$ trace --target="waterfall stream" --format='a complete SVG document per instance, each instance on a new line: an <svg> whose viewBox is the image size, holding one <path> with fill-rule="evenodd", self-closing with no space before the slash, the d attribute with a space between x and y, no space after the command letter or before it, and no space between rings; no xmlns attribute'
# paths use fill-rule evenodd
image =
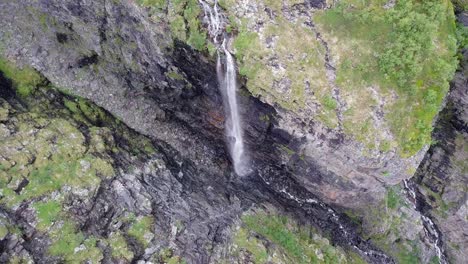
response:
<svg viewBox="0 0 468 264"><path fill-rule="evenodd" d="M226 19L219 8L217 0L211 5L203 0L199 0L204 10L205 15L204 19L208 26L208 32L216 47L218 55L217 64L217 71L218 81L223 98L224 108L226 119L225 127L228 146L236 175L242 176L249 173L249 168L245 152L241 122L237 97L237 75L235 62L233 57L228 48L230 37L225 31L226 23ZM224 62L222 59L224 54Z"/></svg>
<svg viewBox="0 0 468 264"><path fill-rule="evenodd" d="M423 224L425 233L429 243L433 246L439 259L439 264L444 264L448 263L446 259L445 252L442 244L441 235L440 231L430 217L426 216L418 206L418 201L422 198L418 197L418 193L416 189L414 182L408 180L404 180L404 189L409 200L412 204L415 210L421 214L421 220Z"/></svg>

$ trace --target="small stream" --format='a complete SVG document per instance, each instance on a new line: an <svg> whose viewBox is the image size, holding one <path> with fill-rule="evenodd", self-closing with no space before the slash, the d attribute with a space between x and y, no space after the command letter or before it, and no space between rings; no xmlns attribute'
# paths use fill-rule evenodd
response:
<svg viewBox="0 0 468 264"><path fill-rule="evenodd" d="M413 181L409 180L404 180L404 189L408 199L413 206L414 209L420 213L426 236L427 241L431 244L436 252L439 259L439 264L448 264L447 259L443 245L441 237L441 232L429 216L424 213L419 203L425 203L424 197L417 190L416 185Z"/></svg>

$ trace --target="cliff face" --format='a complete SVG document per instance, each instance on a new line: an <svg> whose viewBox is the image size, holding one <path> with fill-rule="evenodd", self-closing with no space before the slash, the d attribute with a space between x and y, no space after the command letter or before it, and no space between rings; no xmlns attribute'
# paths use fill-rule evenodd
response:
<svg viewBox="0 0 468 264"><path fill-rule="evenodd" d="M425 198L421 201L419 206L433 217L439 227L453 263L463 263L467 258L467 235L468 220L466 216L468 212L468 199L467 195L468 175L467 159L468 155L468 129L468 116L467 112L468 106L468 97L467 62L468 54L466 49L463 49L461 66L454 79L451 91L447 99L447 106L440 114L433 136L436 143L429 149L415 176L414 180L419 186L419 190ZM460 14L460 23L468 24L465 14Z"/></svg>
<svg viewBox="0 0 468 264"><path fill-rule="evenodd" d="M289 147L298 155L312 161L321 173L329 175L330 181L322 181L302 171L294 175L311 191L318 193L328 201L349 207L359 208L373 199L381 200L385 185L394 185L413 175L428 146L433 119L439 110L455 68L454 16L450 1L427 1L437 12L437 20L432 19L435 15L425 11L427 7L414 3L371 1L360 3L353 1L339 1L334 4L326 1L223 1L234 32L237 36L232 45L240 64L239 71L246 79L246 88L263 101L274 106L278 113L278 127L301 140L301 144ZM297 164L293 157L284 160L293 171ZM437 59L425 59L432 50L438 50ZM433 47L423 47L422 43L431 39L436 40ZM430 74L426 74L427 68L442 68ZM405 20L414 25L414 29L408 30ZM418 63L417 70L412 63ZM405 61L407 56L411 62Z"/></svg>
<svg viewBox="0 0 468 264"><path fill-rule="evenodd" d="M352 208L363 208L369 203L381 200L387 184L393 185L412 175L427 148L406 153L395 131L391 130L392 114L405 95L395 93L377 82L357 84L346 73L346 55L342 53L367 39L336 35L337 29L326 28L328 13L320 9L327 7L325 2L316 1L300 3L286 1L282 5L265 2L226 2L221 3L231 20L230 31L237 35L232 46L239 60L240 73L245 75L245 88L268 105L263 104L247 93L240 100L247 140L253 160L273 161L286 167L293 177L325 201ZM220 150L207 150L206 145L222 146L223 117L210 45L203 30L202 13L196 1L152 5L148 2L114 1L83 1L74 3L49 1L28 2L2 3L2 37L5 57L21 64L31 65L55 85L91 100L112 113L131 127L144 134L168 143L192 161L216 173L222 173L229 164L218 160L215 153ZM276 143L265 148L268 136ZM200 145L205 139L217 144ZM353 62L352 67L358 69L361 62ZM412 119L402 127L414 126ZM178 123L184 123L188 129L181 129Z"/></svg>
<svg viewBox="0 0 468 264"><path fill-rule="evenodd" d="M425 153L430 125L443 99L447 78L439 76L453 71L451 32L440 32L444 25L451 29L453 17L448 1L439 7L443 17L429 34L440 34L441 41L436 43L438 65L428 81L435 86L416 80L416 95L399 91L396 75L384 82L382 72L369 70L380 65L367 64L379 50L372 50L379 42L369 42L374 35L343 35L341 25L330 23L344 19L360 30L369 26L368 13L387 14L394 6L374 4L368 9L344 0L345 5L332 7L324 1L220 1L231 24L226 30L235 37L230 46L238 60L242 84L240 102L246 143L255 173L245 178L234 177L224 141L222 102L217 82L213 47L206 37L202 10L196 1L19 1L0 2L0 44L3 88L0 115L3 151L1 172L5 178L2 195L2 248L4 259L16 255L42 262L72 261L75 253L86 248L88 254L83 259L129 262L133 260L180 261L179 255L193 263L227 260L263 262L265 254L277 256L276 262L301 262L301 251L313 250L323 260L346 262L354 258L348 247L368 250L367 261L390 261L357 235L354 223L320 201L362 212L372 205L385 211L391 220L404 218L405 234L395 234L392 241L417 239L423 232L416 213L399 203L388 210L388 202L395 193L387 191L387 187L411 176ZM323 229L339 247L324 247L328 242L313 231L300 229L295 221ZM49 172L59 178L72 172L77 181L65 178L44 189L35 189L49 179L40 177ZM364 226L368 230L380 229L371 216ZM410 14L414 12L430 16L415 7L397 7ZM13 68L33 67L16 78ZM291 214L296 220L275 218L278 212ZM280 230L294 242L281 240L275 234ZM425 70L434 66L434 61L420 61ZM407 108L412 99L416 106L430 104L429 108ZM403 124L396 122L408 112L400 132L393 129ZM386 30L388 21L372 20ZM50 245L54 254L42 247L42 243ZM417 114L427 113L417 125ZM256 220L264 224L264 230L254 224ZM426 71L422 70L419 77L425 80ZM77 95L90 101L58 93ZM343 17L348 11L356 16ZM10 87L16 87L19 98Z"/></svg>

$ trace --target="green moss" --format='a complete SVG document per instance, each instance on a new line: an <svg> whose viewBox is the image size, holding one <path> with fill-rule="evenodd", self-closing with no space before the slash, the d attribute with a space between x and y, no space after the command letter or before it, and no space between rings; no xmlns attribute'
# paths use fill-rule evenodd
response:
<svg viewBox="0 0 468 264"><path fill-rule="evenodd" d="M78 252L73 256L72 261L78 263L88 263L97 264L101 263L104 258L103 254L99 247L97 247L97 243L98 241L97 239L93 237L89 237L84 241L80 247Z"/></svg>
<svg viewBox="0 0 468 264"><path fill-rule="evenodd" d="M38 85L44 82L44 80L41 75L31 67L25 67L21 68L17 67L14 63L3 58L0 58L0 70L4 75L7 78L11 80L18 95L22 97L26 97L32 94L35 90Z"/></svg>
<svg viewBox="0 0 468 264"><path fill-rule="evenodd" d="M182 41L186 41L187 38L186 33L186 27L185 22L183 16L179 15L176 15L170 22L170 27L173 37Z"/></svg>
<svg viewBox="0 0 468 264"><path fill-rule="evenodd" d="M392 209L396 209L400 204L401 203L400 198L400 196L399 196L394 188L389 188L387 191L386 202L388 207Z"/></svg>
<svg viewBox="0 0 468 264"><path fill-rule="evenodd" d="M391 142L387 140L385 140L380 142L380 146L379 147L380 151L385 152L386 152L390 151L392 146L391 147Z"/></svg>
<svg viewBox="0 0 468 264"><path fill-rule="evenodd" d="M44 231L46 231L53 223L59 219L59 214L61 211L62 207L60 202L54 201L50 201L46 202L42 202L36 203L34 205L35 210L36 209L38 220L38 224L37 229Z"/></svg>
<svg viewBox="0 0 468 264"><path fill-rule="evenodd" d="M368 262L364 260L361 256L356 253L352 251L348 251L347 253L347 257L348 263L353 264L367 264Z"/></svg>
<svg viewBox="0 0 468 264"><path fill-rule="evenodd" d="M0 222L0 239L2 239L6 237L9 233L9 231L6 225L5 224Z"/></svg>
<svg viewBox="0 0 468 264"><path fill-rule="evenodd" d="M60 258L61 263L100 263L104 255L97 245L99 241L110 245L114 258L133 259L133 254L129 249L123 236L119 233L107 239L100 237L89 237L78 229L61 203L72 192L80 196L92 197L103 179L115 176L111 152L123 151L144 157L156 151L151 141L131 130L99 107L84 99L61 94L52 87L42 87L37 83L33 83L35 91L33 100L24 100L24 105L16 110L7 112L9 123L15 129L13 133L2 139L0 146L0 205L10 208L17 206L23 202L30 202L36 211L37 221L37 230L49 236L51 244L48 250L49 254ZM129 229L129 234L144 245L148 244L148 229L152 219L144 217L136 219ZM7 231L22 236L21 231L17 228L6 226ZM27 183L19 193L15 191L26 179ZM12 106L0 101L1 109L6 109ZM64 192L64 187L71 188L71 192ZM50 101L50 94L54 94L54 102ZM113 138L118 136L118 141Z"/></svg>
<svg viewBox="0 0 468 264"><path fill-rule="evenodd" d="M248 231L244 229L241 229L236 232L235 238L234 236L234 242L238 247L246 249L251 253L254 261L254 263L266 263L268 259L268 253L265 247L257 238L250 236L249 237Z"/></svg>
<svg viewBox="0 0 468 264"><path fill-rule="evenodd" d="M165 248L167 249L163 249L159 252L157 261L160 263L175 264L185 264L186 262L179 256L175 256L173 250L169 248Z"/></svg>
<svg viewBox="0 0 468 264"><path fill-rule="evenodd" d="M331 246L327 240L313 233L311 229L299 225L290 219L279 215L262 212L246 215L242 218L244 225L236 233L234 243L238 251L245 250L251 254L255 263L343 263L347 263L346 254L342 249Z"/></svg>
<svg viewBox="0 0 468 264"><path fill-rule="evenodd" d="M209 42L208 41L207 46L208 52L210 56L214 56L216 54L217 50L216 46L213 43Z"/></svg>
<svg viewBox="0 0 468 264"><path fill-rule="evenodd" d="M337 108L337 104L336 100L332 97L327 95L328 96L324 96L322 100L325 107L330 110L335 110Z"/></svg>
<svg viewBox="0 0 468 264"><path fill-rule="evenodd" d="M23 256L13 256L12 258L8 260L8 264L22 264L31 263L32 261L32 260Z"/></svg>
<svg viewBox="0 0 468 264"><path fill-rule="evenodd" d="M113 233L107 240L108 244L111 249L112 257L116 258L117 259L124 259L129 261L132 260L133 256L134 256L133 252L129 250L127 243L124 237L119 233Z"/></svg>
<svg viewBox="0 0 468 264"><path fill-rule="evenodd" d="M370 233L365 233L361 235L370 241L396 260L397 263L421 263L420 254L418 247L420 240L412 241L406 239L407 235L401 233L405 226L407 227L409 221L414 221L415 219L406 215L402 209L408 205L402 197L403 193L398 186L387 188L385 199L378 205L366 210L363 219L367 227L365 231L370 231Z"/></svg>
<svg viewBox="0 0 468 264"><path fill-rule="evenodd" d="M277 243L285 249L293 258L302 262L303 260L303 249L297 236L287 229L286 223L287 219L283 217L270 216L264 215L256 216L247 216L243 219L247 227L253 230L258 233L263 235L269 239L273 242Z"/></svg>
<svg viewBox="0 0 468 264"><path fill-rule="evenodd" d="M140 5L147 7L153 7L157 8L162 9L166 6L166 0L136 0L136 2Z"/></svg>
<svg viewBox="0 0 468 264"><path fill-rule="evenodd" d="M169 71L171 72L166 73L167 76L172 79L177 80L184 80L184 77L180 74L174 71Z"/></svg>
<svg viewBox="0 0 468 264"><path fill-rule="evenodd" d="M440 193L432 191L431 189L425 186L423 186L425 193L426 196L430 198L431 204L433 208L434 212L443 218L447 218L448 216L448 212L455 204L446 203L442 197Z"/></svg>
<svg viewBox="0 0 468 264"><path fill-rule="evenodd" d="M78 97L77 102L82 114L94 124L100 123L99 122L107 119L108 115L104 112L102 108L99 107L87 100Z"/></svg>
<svg viewBox="0 0 468 264"><path fill-rule="evenodd" d="M97 239L93 237L86 238L82 233L78 231L75 225L69 220L62 220L61 223L53 227L52 231L48 233L52 243L49 249L49 253L54 256L59 256L67 263L92 263L98 264L103 258L102 251L97 246Z"/></svg>
<svg viewBox="0 0 468 264"><path fill-rule="evenodd" d="M193 47L197 50L201 51L205 49L206 45L206 33L198 31L191 31L189 37L187 41L187 43Z"/></svg>
<svg viewBox="0 0 468 264"><path fill-rule="evenodd" d="M170 9L168 15L170 26L173 37L182 41L185 41L196 50L202 51L207 49L207 38L206 33L202 31L200 24L199 17L202 12L200 8L199 4L197 0L178 0L173 2L169 5Z"/></svg>
<svg viewBox="0 0 468 264"><path fill-rule="evenodd" d="M137 219L135 219L128 230L128 234L133 237L145 247L149 246L149 241L148 237L152 238L152 233L151 228L153 224L153 218L149 216L144 216L146 217L141 217Z"/></svg>
<svg viewBox="0 0 468 264"><path fill-rule="evenodd" d="M245 28L242 29L236 37L234 43L233 41L233 46L235 50L236 54L237 57L242 58L245 56L249 56L252 48L260 46L259 42L259 38L258 34L254 32L250 32Z"/></svg>
<svg viewBox="0 0 468 264"><path fill-rule="evenodd" d="M398 244L398 253L396 256L399 264L408 264L421 263L419 256L420 253L418 247L413 244L411 244L404 246L402 244Z"/></svg>
<svg viewBox="0 0 468 264"><path fill-rule="evenodd" d="M52 255L61 256L65 258L69 257L74 255L74 251L84 240L84 236L80 233L78 233L74 225L70 221L66 221L62 223L61 228L58 228L49 233L50 237L53 242L49 249L49 253Z"/></svg>
<svg viewBox="0 0 468 264"><path fill-rule="evenodd" d="M86 146L85 137L72 119L65 120L64 118L54 117L43 111L43 107L47 108L44 102L37 102L39 108L29 113L21 113L14 116L17 123L15 132L3 141L1 148L16 165L4 170L10 177L12 183L20 182L27 178L28 183L19 194L15 192L16 184L9 185L1 184L0 188L3 194L0 198L0 202L10 207L23 201L40 197L61 189L64 185L74 188L83 188L89 190L90 194L99 186L101 179L113 176L114 170L110 161L86 152ZM68 108L76 112L78 103L68 102ZM29 138L27 145L23 147L21 142L24 137ZM99 140L93 140L95 145L99 146ZM20 152L14 151L17 149L24 149ZM107 149L101 149L105 153Z"/></svg>

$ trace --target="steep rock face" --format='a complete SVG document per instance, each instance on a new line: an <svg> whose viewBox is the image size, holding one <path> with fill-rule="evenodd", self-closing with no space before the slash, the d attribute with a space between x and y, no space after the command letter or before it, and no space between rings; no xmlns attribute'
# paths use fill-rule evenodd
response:
<svg viewBox="0 0 468 264"><path fill-rule="evenodd" d="M274 23L278 14L294 21L283 24L309 33L306 39L318 50L317 59L329 58L329 62L321 62L308 78L324 85L330 94L321 94L322 104L331 106L319 122L311 121L307 107L302 113L277 103L268 96L260 96L263 103L251 96L248 91L254 91L248 80L240 98L250 154L257 173L245 179L234 177L224 146L222 104L217 88L214 64L208 54L197 52L181 40L173 42L169 32L175 21L169 23L131 1L10 1L0 3L0 33L2 56L21 65L32 65L57 87L92 100L139 132L151 137L160 147L154 159L126 162L130 157L116 158L125 167L110 179L104 178L99 189L92 188L94 202L66 201L84 234L98 237L104 243L98 245L105 259L150 260L164 261L178 254L193 262L208 262L224 254L221 246L227 237L237 237L225 230L238 227L234 220L255 204L266 201L304 221L329 232L336 243L373 249L353 231L353 225L316 199L315 194L326 201L345 207L365 208L384 197L386 184L394 184L410 175L408 168L415 167L424 151L411 159L402 159L395 150L372 152L370 159L363 145L346 137L342 130L339 111L342 106L334 82L332 51L327 51L325 40L316 32L311 32L313 25L302 28L301 22L311 22L310 13L325 6L321 1L290 1L269 11L261 0L236 9L251 18L257 10L265 20L255 24ZM28 251L39 260L49 261L40 243L23 242L17 233L9 231L6 244L7 256ZM2 212L7 222L20 222L30 242L42 234L33 232L39 223L29 226L32 209L28 203L11 214ZM389 214L392 220L405 215L405 239L416 239L422 230L415 213L402 207ZM241 228L239 237L246 238L232 248L250 248L239 252L249 261L254 249L278 251L266 241L256 241ZM155 226L149 233L155 235L137 239L129 233L135 223L147 226L147 215L156 215ZM10 107L2 105L1 120L9 119ZM368 258L378 263L389 260L377 253ZM271 67L281 71L282 64L272 58ZM276 84L279 91L289 86L288 80ZM109 138L109 131L94 132L101 138ZM382 121L378 107L369 112ZM27 182L14 181L14 192ZM268 230L252 230L253 234L268 235ZM106 144L97 139L92 145L113 145L112 140ZM85 239L76 248L94 243ZM86 149L87 140L75 144ZM132 173L126 169L133 164L138 164ZM112 255L112 251L123 251L122 256ZM338 124L338 128L327 127L327 123ZM11 132L0 127L7 138ZM77 197L87 193L77 189ZM81 131L84 139L93 138ZM326 119L330 113L336 115L330 120ZM288 92L276 96L287 98ZM129 216L128 212L135 214L137 219ZM387 200L382 210L387 210ZM47 236L37 241L47 241ZM126 147L129 152L134 146ZM160 252L165 248L170 252Z"/></svg>
<svg viewBox="0 0 468 264"><path fill-rule="evenodd" d="M415 176L414 180L419 186L419 190L425 198L420 204L421 209L432 216L440 229L444 243L448 251L450 260L454 263L462 263L468 259L467 253L468 243L468 218L468 199L467 195L468 177L467 161L468 157L468 95L467 64L468 52L464 50L462 65L457 73L453 82L451 91L447 99L447 107L441 112L433 137L436 142L429 150ZM459 18L463 19L465 15L461 14ZM468 25L468 21L461 21Z"/></svg>
<svg viewBox="0 0 468 264"><path fill-rule="evenodd" d="M61 1L17 1L1 3L2 16L1 29L3 56L20 64L31 65L55 85L91 100L112 113L131 127L144 134L167 143L197 165L202 170L222 174L231 166L216 153L224 153L222 105L217 86L214 65L206 54L199 53L180 41L172 41L169 31L171 24L150 17L147 10L130 1L82 1L70 3ZM386 153L378 152L369 159L360 144L344 136L339 130L329 129L319 123L307 121L290 112L261 103L251 96L240 98L248 146L251 150L254 166L261 167L265 164L280 164L293 177L310 191L326 201L347 207L362 208L366 204L379 201L383 196L385 184L393 184L408 176L408 168L415 167L423 153L409 159L402 159L393 151ZM288 11L292 18L308 17L309 8L323 7L320 3L310 2ZM329 68L321 66L326 77L323 85L328 86L334 77ZM325 51L318 35L312 34L309 39L316 44L318 49ZM217 143L211 144L200 143L208 141Z"/></svg>
<svg viewBox="0 0 468 264"><path fill-rule="evenodd" d="M274 106L278 113L278 127L286 131L301 143L289 145L291 152L314 164L314 168L331 180L327 181L299 169L294 176L310 190L332 202L349 207L362 207L363 202L383 199L384 186L393 185L413 175L430 142L430 131L432 120L440 108L442 100L448 88L448 81L455 66L453 32L444 32L445 25L453 31L453 11L449 1L437 2L441 28L430 37L445 34L450 35L449 40L433 48L440 51L437 63L447 63L447 73L434 73L434 77L424 76L424 73L412 73L418 80L411 80L402 85L382 72L385 50L392 50L391 42L404 47L415 43L401 38L398 23L391 22L396 14L406 14L410 17L416 13L431 20L431 14L426 14L417 3L399 4L385 4L381 1L369 1L365 3L345 1L247 1L220 1L229 17L231 29L237 36L232 45L240 65L240 73L245 76L247 89L262 101ZM425 91L432 89L435 82L440 90L429 91L436 97L431 104L423 100ZM293 154L283 160L293 172L298 165ZM433 61L421 59L415 54L413 60L425 67L436 67ZM412 89L413 82L418 82L415 95L408 95L407 91ZM391 72L403 72L412 70L395 67ZM428 113L424 117L416 115L422 112ZM416 25L421 21L411 20ZM406 53L403 48L398 54Z"/></svg>
<svg viewBox="0 0 468 264"><path fill-rule="evenodd" d="M133 131L87 100L62 94L43 82L27 97L18 97L12 87L19 80L9 80L0 74L0 150L0 262L33 261L37 263L85 262L90 263L128 263L139 261L170 263L217 263L225 261L247 261L251 259L261 262L272 260L278 263L288 263L312 259L342 263L359 260L359 256L349 251L352 244L369 253L369 261L386 262L391 261L356 235L351 224L331 209L316 201L305 205L302 199L310 199L310 194L294 185L287 188L295 197L287 199L277 194L256 178L234 178L199 171L195 163L183 158L177 151L162 141L153 142ZM343 246L333 246L315 230L314 226L330 234L334 242ZM221 151L220 156L227 159Z"/></svg>

